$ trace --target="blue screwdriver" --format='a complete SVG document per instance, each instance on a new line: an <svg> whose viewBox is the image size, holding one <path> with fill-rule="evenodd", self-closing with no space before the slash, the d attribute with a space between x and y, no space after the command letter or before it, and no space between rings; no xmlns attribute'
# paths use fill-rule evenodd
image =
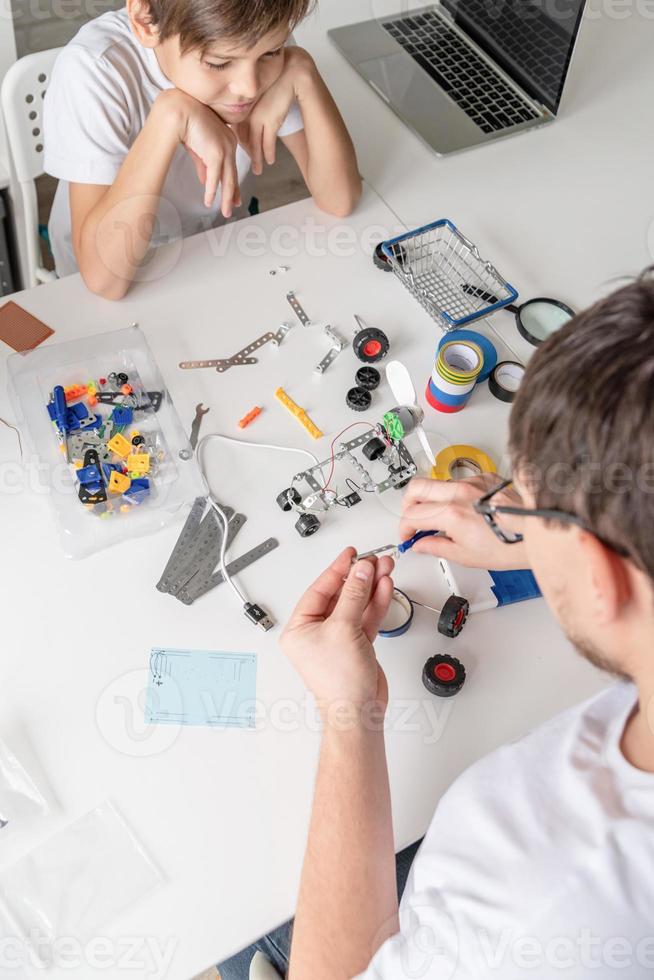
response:
<svg viewBox="0 0 654 980"><path fill-rule="evenodd" d="M441 536L446 536L445 532L433 530L418 531L409 539L397 545L387 545L377 549L355 556L353 562L366 558L376 557L387 554L392 557L399 557L407 552L420 540L426 537Z"/></svg>

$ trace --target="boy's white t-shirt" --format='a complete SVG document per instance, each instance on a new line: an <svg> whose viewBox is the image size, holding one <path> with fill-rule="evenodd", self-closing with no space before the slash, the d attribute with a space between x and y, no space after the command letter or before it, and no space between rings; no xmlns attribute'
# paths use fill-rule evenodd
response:
<svg viewBox="0 0 654 980"><path fill-rule="evenodd" d="M44 171L60 180L49 221L49 233L57 271L61 277L78 271L72 246L68 183L108 185L113 183L130 148L143 127L153 103L162 90L174 87L161 70L154 50L142 46L132 31L126 9L106 13L85 25L57 57L44 103ZM162 192L153 242L157 245L211 228L223 222L220 210L220 188L212 208L205 208L203 201L204 191L188 153L181 145L175 153ZM299 107L294 104L278 134L284 137L302 129L304 125ZM239 145L236 160L240 182L248 174L251 164L250 155Z"/></svg>
<svg viewBox="0 0 654 980"><path fill-rule="evenodd" d="M400 933L383 944L359 980L566 980L651 979L654 975L654 774L635 769L621 753L620 742L627 721L637 702L634 685L620 682L598 696L566 712L519 741L499 749L464 772L442 798L412 867L400 907Z"/></svg>

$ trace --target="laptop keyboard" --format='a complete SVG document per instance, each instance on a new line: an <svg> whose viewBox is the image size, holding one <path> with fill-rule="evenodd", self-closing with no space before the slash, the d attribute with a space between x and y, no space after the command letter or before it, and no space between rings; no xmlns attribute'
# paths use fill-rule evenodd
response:
<svg viewBox="0 0 654 980"><path fill-rule="evenodd" d="M465 42L461 36L433 12L428 11L422 14L382 23L384 28L439 85L480 128L485 133L490 134L538 118L539 114L524 100Z"/></svg>

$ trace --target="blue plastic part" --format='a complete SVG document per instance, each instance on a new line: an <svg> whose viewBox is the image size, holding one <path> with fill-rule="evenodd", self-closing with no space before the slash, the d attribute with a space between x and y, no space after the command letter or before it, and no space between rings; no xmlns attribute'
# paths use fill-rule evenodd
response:
<svg viewBox="0 0 654 980"><path fill-rule="evenodd" d="M89 417L89 413L87 408L83 403L79 402L74 404L70 406L69 411L80 421L85 419Z"/></svg>
<svg viewBox="0 0 654 980"><path fill-rule="evenodd" d="M132 424L133 418L133 409L129 407L116 406L113 410L110 416L116 426L124 426Z"/></svg>
<svg viewBox="0 0 654 980"><path fill-rule="evenodd" d="M53 390L51 402L47 406L51 420L55 422L60 430L67 432L69 428L68 419L69 419L65 396L65 392L63 386L57 385Z"/></svg>
<svg viewBox="0 0 654 980"><path fill-rule="evenodd" d="M101 415L93 415L93 421L88 423L85 428L90 429L96 429L102 426L104 421Z"/></svg>
<svg viewBox="0 0 654 980"><path fill-rule="evenodd" d="M85 485L101 483L102 479L100 471L96 465L91 465L80 468L76 473L78 479L81 484Z"/></svg>
<svg viewBox="0 0 654 980"><path fill-rule="evenodd" d="M71 410L67 410L65 423L66 431L77 431L80 427L80 421L77 417Z"/></svg>
<svg viewBox="0 0 654 980"><path fill-rule="evenodd" d="M137 478L132 480L130 487L123 493L123 497L127 499L129 503L139 503L149 495L150 489L150 483L148 479L144 478Z"/></svg>
<svg viewBox="0 0 654 980"><path fill-rule="evenodd" d="M518 297L518 292L511 284L505 281L504 285L509 295L506 299L500 300L464 317L454 318L444 311L440 315L451 327L461 327L466 324L488 315L493 312L515 302ZM394 259L393 246L419 236L436 228L445 226L456 233L461 234L455 224L450 219L441 219L382 243L382 250L388 259Z"/></svg>
<svg viewBox="0 0 654 980"><path fill-rule="evenodd" d="M102 468L104 476L108 483L111 476L111 473L115 471L122 472L121 467L117 464L107 463L103 463Z"/></svg>
<svg viewBox="0 0 654 980"><path fill-rule="evenodd" d="M481 348L483 356L483 368L477 380L477 384L487 380L497 364L498 360L498 356L496 348L488 338L481 334L470 330L457 330L446 333L439 342L437 353L445 343L460 341L466 341L477 344Z"/></svg>
<svg viewBox="0 0 654 980"><path fill-rule="evenodd" d="M434 530L423 530L425 531L420 531L415 534L409 539L399 544L397 549L400 554L403 554L409 550L421 539L427 537L438 536L442 532Z"/></svg>
<svg viewBox="0 0 654 980"><path fill-rule="evenodd" d="M466 405L475 389L474 388L462 396L455 396L440 390L434 381L430 377L429 382L429 388L430 392L435 399L443 405L454 407Z"/></svg>
<svg viewBox="0 0 654 980"><path fill-rule="evenodd" d="M518 570L514 571L488 571L493 581L491 588L497 599L498 606L509 604L533 598L541 597L542 594L531 571L527 570Z"/></svg>

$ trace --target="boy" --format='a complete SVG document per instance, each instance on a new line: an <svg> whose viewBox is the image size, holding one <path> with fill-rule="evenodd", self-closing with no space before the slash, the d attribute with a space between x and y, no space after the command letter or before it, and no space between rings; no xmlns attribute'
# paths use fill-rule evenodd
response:
<svg viewBox="0 0 654 980"><path fill-rule="evenodd" d="M48 226L58 275L80 271L89 289L111 300L125 296L150 246L204 230L229 217L241 203L239 185L251 166L255 176L275 160L276 139L280 138L293 155L318 206L337 217L349 215L362 194L354 148L340 115L308 52L289 43L291 32L309 11L313 0L128 0L125 9L105 14L83 27L57 59L44 105L45 170L60 180Z"/></svg>

